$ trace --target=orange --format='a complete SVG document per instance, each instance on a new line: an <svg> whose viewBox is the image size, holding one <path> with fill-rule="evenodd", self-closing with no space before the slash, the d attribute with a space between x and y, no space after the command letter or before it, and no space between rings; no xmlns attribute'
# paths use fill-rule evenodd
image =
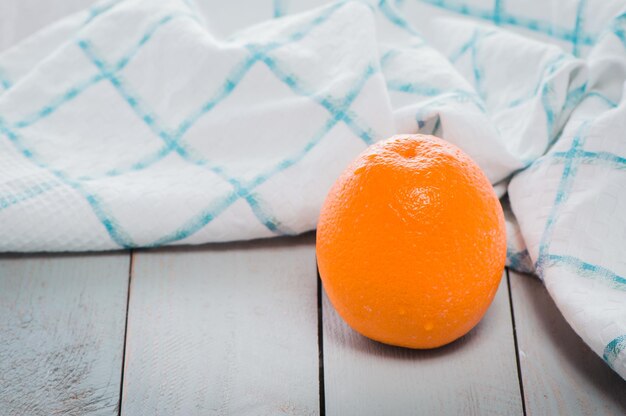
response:
<svg viewBox="0 0 626 416"><path fill-rule="evenodd" d="M332 187L323 205L318 224L316 249L320 275L328 297L341 317L355 330L367 337L384 343L411 348L434 348L451 342L467 333L480 321L493 299L500 282L505 262L506 242L504 218L501 206L488 179L475 162L457 147L433 136L406 135L396 136L369 147L345 170Z"/></svg>

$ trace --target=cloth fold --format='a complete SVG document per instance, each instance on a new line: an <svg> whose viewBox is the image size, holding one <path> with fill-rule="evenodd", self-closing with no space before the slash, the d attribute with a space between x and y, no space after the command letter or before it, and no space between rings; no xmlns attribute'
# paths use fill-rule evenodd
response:
<svg viewBox="0 0 626 416"><path fill-rule="evenodd" d="M500 196L505 195L509 238L508 266L539 275L572 328L622 377L626 377L626 224L626 104L626 8L622 1L433 0L319 3L299 0L256 3L170 0L127 0L103 2L51 25L0 55L0 251L39 251L102 250L222 241L296 234L315 228L319 209L329 187L350 160L370 144L397 133L433 133L461 147L482 167Z"/></svg>

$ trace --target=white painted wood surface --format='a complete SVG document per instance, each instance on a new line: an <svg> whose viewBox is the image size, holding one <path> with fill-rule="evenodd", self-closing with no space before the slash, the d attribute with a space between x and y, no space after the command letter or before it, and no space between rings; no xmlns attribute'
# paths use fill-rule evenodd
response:
<svg viewBox="0 0 626 416"><path fill-rule="evenodd" d="M509 271L523 385L528 415L626 415L626 382L610 369L578 336L564 319L542 284L537 278Z"/></svg>
<svg viewBox="0 0 626 416"><path fill-rule="evenodd" d="M131 285L122 409L122 415L280 415L319 415L317 295L317 280L313 235L303 237L135 253Z"/></svg>
<svg viewBox="0 0 626 416"><path fill-rule="evenodd" d="M122 407L123 415L264 414L320 414L317 291L313 235L302 237L231 244L146 251L135 255L131 283ZM0 256L0 415L90 414L117 415L124 353L124 331L129 265L129 254ZM479 326L460 341L436 351L414 351L391 347L365 339L348 328L325 298L323 308L323 375L325 410L327 415L410 414L522 414L522 408L506 283L505 279L492 306ZM511 285L527 415L619 415L626 414L626 384L589 350L566 323L537 279L511 273Z"/></svg>
<svg viewBox="0 0 626 416"><path fill-rule="evenodd" d="M494 301L484 318L469 334L451 345L435 350L421 351L392 347L368 340L350 329L336 313L325 295L323 305L323 347L326 414L331 416L366 415L521 415L522 411L506 278L503 280Z"/></svg>
<svg viewBox="0 0 626 416"><path fill-rule="evenodd" d="M116 415L119 401L129 269L129 253L91 255L62 255L0 256L0 414L4 416L21 415Z"/></svg>

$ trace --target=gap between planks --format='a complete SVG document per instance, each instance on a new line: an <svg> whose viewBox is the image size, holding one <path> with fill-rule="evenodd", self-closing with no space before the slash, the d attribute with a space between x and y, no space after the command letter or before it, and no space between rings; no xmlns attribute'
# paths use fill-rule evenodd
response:
<svg viewBox="0 0 626 416"><path fill-rule="evenodd" d="M516 362L520 392L522 408L523 415L526 416L527 412L526 407L526 401L525 397L522 373L519 350L518 340L516 328L514 307L513 302L511 284L510 280L509 269L505 267L505 273L508 291L511 319L512 328L514 344L515 348Z"/></svg>
<svg viewBox="0 0 626 416"><path fill-rule="evenodd" d="M120 389L118 401L118 405L117 412L121 416L122 412L122 400L123 394L124 376L125 370L126 350L128 327L128 322L129 310L131 291L131 286L133 271L133 262L134 250L131 249L129 252L129 257L128 280L127 286L126 307L126 311L124 323L124 327L123 346L121 368Z"/></svg>
<svg viewBox="0 0 626 416"><path fill-rule="evenodd" d="M413 350L385 345L368 339L351 330L336 313L322 290L323 354L325 412L329 415L409 414L435 414L442 415L523 414L512 325L508 283L504 272L501 285L491 306L484 318L470 333L453 343L434 350Z"/></svg>
<svg viewBox="0 0 626 416"><path fill-rule="evenodd" d="M614 372L590 349L568 324L549 295L545 287L538 278L509 270L512 306L516 320L516 332L521 376L523 381L525 405L529 415L550 415L554 414L579 415L626 415L626 383Z"/></svg>
<svg viewBox="0 0 626 416"><path fill-rule="evenodd" d="M111 416L118 413L121 371L121 356L124 346L123 338L128 278L128 253L0 255L0 372L0 413L4 415L47 415L51 414Z"/></svg>
<svg viewBox="0 0 626 416"><path fill-rule="evenodd" d="M318 322L318 345L319 367L319 375L318 379L319 387L319 406L320 416L325 416L326 412L325 399L324 370L323 335L323 306L322 297L323 289L321 279L319 275L319 271L316 266L317 276L317 298L318 316L317 314Z"/></svg>
<svg viewBox="0 0 626 416"><path fill-rule="evenodd" d="M274 386L247 401L249 406L273 400L287 410L299 409L311 414L369 414L392 409L421 414L434 410L437 414L499 412L523 414L522 397L528 414L626 414L626 385L582 342L561 316L539 280L511 272L503 282L494 303L481 324L460 341L436 351L418 352L386 346L363 338L344 325L326 299L315 268L314 243L310 237L143 252L144 265L138 276L135 254L41 255L0 257L0 284L6 334L4 345L6 356L4 377L13 373L11 386L24 386L19 397L6 392L4 406L36 406L35 414L64 409L71 415L96 410L96 414L141 414L141 406L126 410L124 397L134 402L143 388L167 391L166 400L210 403L220 398L211 389L219 388L221 379L208 380L202 369L207 359L201 353L208 345L220 349L220 342L213 341L206 325L189 324L184 331L176 327L159 328L163 322L146 315L134 302L158 309L179 296L170 311L188 308L197 319L201 301L216 293L231 299L217 304L218 310L232 313L229 301L244 307L248 299L259 298L269 317L261 319L254 313L230 321L244 324L232 333L253 332L250 346L238 349L234 377L245 383L250 376L245 355L260 350L267 352L259 356L269 364L273 361L296 383L289 384L269 371ZM173 381L203 375L204 390L190 398L184 385L151 384L151 369L165 359L188 360L190 356L198 361L185 368L170 367ZM52 371L41 376L42 357L54 348L61 352L50 356L57 371L66 372L89 364L90 372L64 392L50 390ZM140 355L128 354L133 339L132 320L139 320L141 330L149 329L152 319L153 339L146 344L141 333L134 333L135 341L148 346ZM75 394L106 384L107 392L98 404ZM170 338L162 354L151 354L151 342L159 343L162 336ZM278 356L272 350L275 337L290 345ZM135 291L137 277L144 295L160 291L161 297L142 299ZM179 348L178 339L197 337L194 348ZM299 391L290 405L280 400L295 389ZM127 373L132 361L142 371ZM291 360L295 373L279 362ZM297 344L285 334L306 339ZM134 391L127 391L128 377L133 380ZM46 343L30 344L30 339L46 339ZM283 305L300 297L303 304ZM204 317L212 323L219 322L219 316ZM17 368L10 363L19 357L21 364ZM35 364L31 377L24 371ZM287 290L274 296L274 292L288 286ZM147 403L159 397L150 394ZM55 326L41 326L50 320ZM303 371L297 365L306 360Z"/></svg>
<svg viewBox="0 0 626 416"><path fill-rule="evenodd" d="M315 263L313 233L294 238L207 245L135 252L131 280L121 413L134 416L141 414L295 414L312 415L319 414L319 380L317 278Z"/></svg>

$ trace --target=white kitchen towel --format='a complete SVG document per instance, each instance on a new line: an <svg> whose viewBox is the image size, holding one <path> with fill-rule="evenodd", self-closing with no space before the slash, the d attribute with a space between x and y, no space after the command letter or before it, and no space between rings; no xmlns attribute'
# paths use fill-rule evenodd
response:
<svg viewBox="0 0 626 416"><path fill-rule="evenodd" d="M300 1L244 1L127 0L104 3L54 24L0 55L0 251L100 250L245 239L299 233L314 228L325 193L341 171L365 146L396 133L433 133L461 147L479 163L501 196L508 190L509 266L538 274L573 329L621 376L626 378L626 107L624 97L626 74L626 8L622 0L421 0L327 3Z"/></svg>

